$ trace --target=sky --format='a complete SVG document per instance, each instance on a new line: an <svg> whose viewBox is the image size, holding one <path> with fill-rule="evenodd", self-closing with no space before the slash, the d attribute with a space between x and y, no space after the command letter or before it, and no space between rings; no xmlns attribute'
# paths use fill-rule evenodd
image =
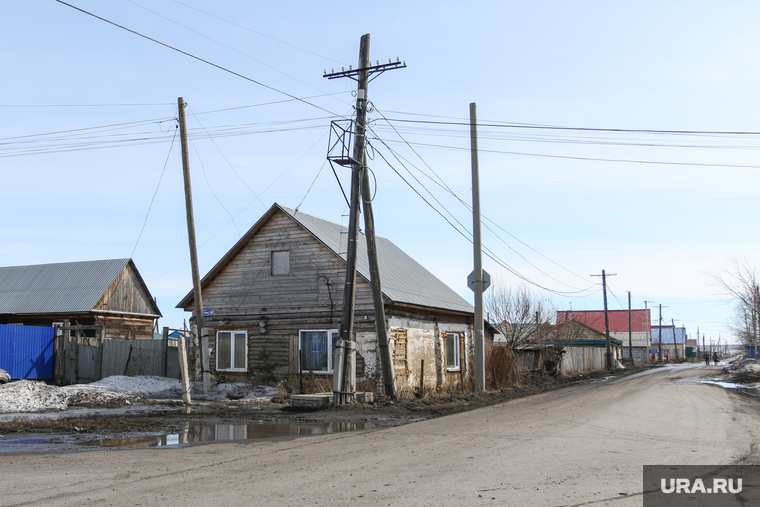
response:
<svg viewBox="0 0 760 507"><path fill-rule="evenodd" d="M158 325L178 328L189 315L174 307L192 289L177 122L177 97L185 99L200 273L204 275L275 202L345 225L349 211L340 187L349 188L349 170L327 163L331 122L352 119L355 81L323 78L324 73L357 65L360 37L371 34L371 61L402 60L408 67L383 73L370 83L369 148L377 234L387 237L471 302L466 276L472 271L469 103L477 104L481 204L485 268L495 282L513 286L523 284L561 310L602 309L601 270L608 272L609 308L626 309L629 290L634 308L662 308L663 320L713 340L730 338L731 304L709 277L741 258L753 264L760 250L756 228L760 133L759 3L750 1L604 1L268 2L178 0L36 1L4 2L0 30L3 52L0 85L0 166L4 179L0 213L0 266L132 257L164 316Z"/></svg>

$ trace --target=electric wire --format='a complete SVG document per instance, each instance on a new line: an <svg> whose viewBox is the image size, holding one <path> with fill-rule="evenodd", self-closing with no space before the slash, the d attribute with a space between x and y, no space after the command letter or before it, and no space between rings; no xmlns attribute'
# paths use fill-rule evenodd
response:
<svg viewBox="0 0 760 507"><path fill-rule="evenodd" d="M203 175L209 189L213 197L224 210L230 217L232 223L239 237L241 237L240 229L239 230L232 214L226 206L222 202L216 194L208 178L207 173L205 169L205 165L199 151L196 146L192 138L188 137L189 140L196 154L201 165Z"/></svg>
<svg viewBox="0 0 760 507"><path fill-rule="evenodd" d="M222 151L212 136L208 132L205 127L195 113L190 105L188 103L188 107L192 115L212 142L222 157L232 170L233 172L243 184L261 204L266 210L266 206L261 200L259 196L247 183L240 175L232 164Z"/></svg>
<svg viewBox="0 0 760 507"><path fill-rule="evenodd" d="M325 92L314 86L274 67L241 51L212 38L200 32L178 22L153 10L138 3L133 0L127 0L128 2L168 21L210 41L234 52L240 55L250 59L268 68L300 83L323 93Z"/></svg>
<svg viewBox="0 0 760 507"><path fill-rule="evenodd" d="M396 134L412 151L438 179L439 183L418 168L418 171L425 175L445 190L464 206L465 209L472 213L472 206L457 195L433 169L415 149L401 135L392 123L390 123L383 113L375 107L375 111L389 124ZM553 261L528 245L485 216L481 215L484 220L493 224L501 230L522 244L564 270L585 281L586 279ZM494 231L486 223L485 226L490 232L518 255L541 272L561 284L571 288L578 289L562 282L544 272L528 261L505 241ZM415 168L414 164L410 164Z"/></svg>
<svg viewBox="0 0 760 507"><path fill-rule="evenodd" d="M584 127L557 126L551 125L529 124L520 123L494 122L487 123L483 121L479 121L476 126L480 127L507 128L516 128L546 130L559 130L589 132L639 133L648 134L687 135L729 135L752 136L760 136L760 131L718 131L684 130L643 129L604 128ZM469 121L449 122L436 122L432 121L399 119L401 118L388 120L403 123L430 124L439 125L445 125L470 126Z"/></svg>
<svg viewBox="0 0 760 507"><path fill-rule="evenodd" d="M135 252L146 226L150 212L161 184L174 144L176 137L178 126L177 126L167 156L155 190L152 197L141 229L132 251L130 258L134 257Z"/></svg>
<svg viewBox="0 0 760 507"><path fill-rule="evenodd" d="M517 271L502 260L492 251L488 247L483 246L484 253L491 259L503 268L517 277L528 283L551 293L568 297L589 291L560 291L546 287L528 278ZM386 163L391 169L395 173L432 209L437 213L453 228L469 242L472 243L471 235L461 230L456 226L438 209L429 201L405 178L400 173L378 149L376 152ZM461 227L462 224L457 221ZM441 205L444 209L446 207Z"/></svg>
<svg viewBox="0 0 760 507"><path fill-rule="evenodd" d="M335 116L339 116L325 108L264 83L234 71L223 66L202 58L158 40L131 29L73 5L62 0L54 0L59 3L104 22L167 48L235 76L267 89L291 98L310 106L321 110Z"/></svg>
<svg viewBox="0 0 760 507"><path fill-rule="evenodd" d="M201 13L219 20L232 25L251 32L261 36L310 54L342 65L347 66L347 64L323 55L314 52L268 35L254 30L216 15L207 12L184 3L178 0L171 0L174 2Z"/></svg>

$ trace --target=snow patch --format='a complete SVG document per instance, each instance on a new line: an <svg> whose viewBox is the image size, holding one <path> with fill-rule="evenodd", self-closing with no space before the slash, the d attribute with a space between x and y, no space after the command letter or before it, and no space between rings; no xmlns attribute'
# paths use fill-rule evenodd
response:
<svg viewBox="0 0 760 507"><path fill-rule="evenodd" d="M91 384L77 384L63 387L51 386L39 381L22 380L0 385L0 413L23 413L67 410L68 406L95 405L113 406L115 403L128 404L131 396L159 400L181 398L181 385L179 379L149 376L112 376ZM203 394L203 382L193 382L191 395L193 400L217 401L230 399L246 402L256 402L267 401L278 394L277 389L267 386L253 386L243 383L228 383L212 384L209 394Z"/></svg>

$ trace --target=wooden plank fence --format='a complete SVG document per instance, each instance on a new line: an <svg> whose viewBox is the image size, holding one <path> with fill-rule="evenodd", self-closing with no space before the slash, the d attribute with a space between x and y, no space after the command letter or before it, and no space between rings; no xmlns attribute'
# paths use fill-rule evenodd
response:
<svg viewBox="0 0 760 507"><path fill-rule="evenodd" d="M102 326L65 326L57 328L56 346L55 382L59 385L94 382L106 377L116 375L137 376L161 376L180 379L179 362L179 339L169 339L167 328L162 339L102 339Z"/></svg>

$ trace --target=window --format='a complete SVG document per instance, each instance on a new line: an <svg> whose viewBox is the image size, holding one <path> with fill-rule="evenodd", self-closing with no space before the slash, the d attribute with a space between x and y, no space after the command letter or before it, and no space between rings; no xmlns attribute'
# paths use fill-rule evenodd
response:
<svg viewBox="0 0 760 507"><path fill-rule="evenodd" d="M247 365L247 331L217 331L216 356L216 371L222 371L245 372L248 370Z"/></svg>
<svg viewBox="0 0 760 507"><path fill-rule="evenodd" d="M460 371L461 366L460 361L460 353L461 337L459 333L444 333L445 338L446 358L446 367L447 371Z"/></svg>
<svg viewBox="0 0 760 507"><path fill-rule="evenodd" d="M289 251L273 251L271 258L271 273L273 276L288 275L290 271L289 270Z"/></svg>
<svg viewBox="0 0 760 507"><path fill-rule="evenodd" d="M409 376L408 359L408 350L407 331L403 330L391 333L394 340L393 358L395 374L399 376Z"/></svg>
<svg viewBox="0 0 760 507"><path fill-rule="evenodd" d="M328 374L333 372L333 361L335 346L339 338L337 330L304 330L299 332L299 350L301 371L317 373Z"/></svg>

